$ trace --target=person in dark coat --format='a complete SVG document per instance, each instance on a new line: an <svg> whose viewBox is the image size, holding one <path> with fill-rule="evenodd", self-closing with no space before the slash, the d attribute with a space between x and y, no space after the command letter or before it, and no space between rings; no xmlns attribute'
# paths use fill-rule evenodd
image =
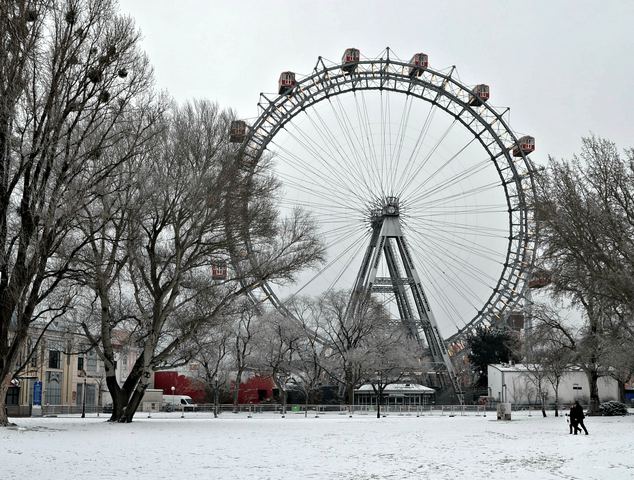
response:
<svg viewBox="0 0 634 480"><path fill-rule="evenodd" d="M586 435L588 435L588 432L583 422L583 420L585 417L583 409L577 400L570 410L571 421L571 425L574 420L576 428L574 434L576 435L579 430L580 432L579 426L582 428Z"/></svg>
<svg viewBox="0 0 634 480"><path fill-rule="evenodd" d="M581 429L578 428L578 424L573 415L574 410L574 404L572 404L570 408L570 413L566 415L569 417L569 434L573 434L574 431L575 436Z"/></svg>

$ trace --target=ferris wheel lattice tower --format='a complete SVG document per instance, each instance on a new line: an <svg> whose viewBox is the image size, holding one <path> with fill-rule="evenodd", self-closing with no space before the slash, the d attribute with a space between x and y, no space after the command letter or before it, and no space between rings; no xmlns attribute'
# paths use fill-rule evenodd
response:
<svg viewBox="0 0 634 480"><path fill-rule="evenodd" d="M426 347L421 336L424 336L429 353L434 364L444 366L447 370L448 377L461 404L464 403L464 396L445 344L442 339L434 316L401 227L399 197L389 196L384 198L380 207L372 209L370 215L372 234L354 285L348 309L348 316L354 316L363 300L373 293L384 293L393 294L401 321L410 337L416 339L421 348ZM379 266L383 257L390 277L377 277Z"/></svg>

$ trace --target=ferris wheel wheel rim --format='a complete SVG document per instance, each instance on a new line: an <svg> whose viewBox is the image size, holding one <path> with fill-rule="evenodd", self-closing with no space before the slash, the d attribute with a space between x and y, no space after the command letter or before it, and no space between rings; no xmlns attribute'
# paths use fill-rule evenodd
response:
<svg viewBox="0 0 634 480"><path fill-rule="evenodd" d="M462 328L446 339L448 343L458 341L479 325L494 322L493 317L501 320L504 314L513 310L523 295L527 282L527 277L535 258L536 228L532 212L526 200L526 194L535 191L533 174L535 170L529 157L522 151L517 160L513 160L512 151L514 146L519 145L517 137L503 117L507 110L501 113L486 102L476 106L469 105L471 90L452 76L454 68L447 74L427 67L421 76L405 74L406 69L410 67L409 63L382 58L362 60L356 63L371 70L349 72L343 70L343 64L325 65L320 57L312 74L298 81L291 94L277 94L273 100L263 93L259 105L261 113L250 129L241 148L241 157L246 159L246 170L252 175L259 160L271 141L287 123L300 113L331 97L358 91L378 90L410 95L439 107L460 122L479 142L494 163L502 184L509 211L509 233L505 263L492 293L474 317ZM283 304L267 281L266 296L278 311ZM503 170L510 169L512 181L505 180L498 163L500 156L508 163ZM512 205L508 187L515 183L518 205ZM485 129L481 131L474 130L471 126L476 119ZM437 93L433 101L424 97L425 90ZM487 133L494 139L488 144L484 144L483 133ZM441 79L442 88L427 79L428 77ZM468 123L461 117L466 111L474 118ZM496 144L500 150L493 156L489 147ZM251 239L245 238L246 251L251 251ZM451 102L444 105L437 101L445 96ZM522 165L526 171L523 175L519 173L516 163ZM501 127L502 134L494 133L493 124ZM520 222L513 223L513 213L519 213ZM448 107L458 105L459 113L452 112ZM416 95L415 87L422 87L422 95ZM406 90L396 88L401 83L409 86ZM370 85L369 81L379 81L379 85ZM311 87L319 86L318 90L311 92ZM503 143L502 136L506 136L509 141ZM342 85L352 85L346 89L341 89ZM447 85L451 85L455 90L447 90ZM484 115L489 116L490 122L485 120ZM287 110L286 105L291 105L293 109ZM267 122L270 126L268 130L264 126ZM506 297L505 292L514 292ZM400 72L389 69L400 68ZM518 226L518 233L512 230ZM298 98L303 101L294 103ZM319 98L315 96L324 92ZM510 280L514 274L515 280Z"/></svg>

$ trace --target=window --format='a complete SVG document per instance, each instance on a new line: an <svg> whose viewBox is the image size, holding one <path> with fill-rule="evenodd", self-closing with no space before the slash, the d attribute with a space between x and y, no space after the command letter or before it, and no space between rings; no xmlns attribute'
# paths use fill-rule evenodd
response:
<svg viewBox="0 0 634 480"><path fill-rule="evenodd" d="M80 356L77 360L77 370L80 371L84 370L84 358Z"/></svg>
<svg viewBox="0 0 634 480"><path fill-rule="evenodd" d="M57 350L49 350L49 361L48 368L57 369L61 368L60 367L61 352Z"/></svg>
<svg viewBox="0 0 634 480"><path fill-rule="evenodd" d="M87 352L87 358L85 363L86 365L86 371L91 372L96 372L97 368L97 357L96 353L94 349L92 349Z"/></svg>
<svg viewBox="0 0 634 480"><path fill-rule="evenodd" d="M46 372L46 388L45 403L52 405L62 405L61 391L62 377L62 372Z"/></svg>
<svg viewBox="0 0 634 480"><path fill-rule="evenodd" d="M86 393L85 403L86 405L93 406L97 404L96 385L88 383L85 385L86 389L85 395ZM76 405L82 405L84 400L83 395L83 389L84 385L83 382L77 384Z"/></svg>
<svg viewBox="0 0 634 480"><path fill-rule="evenodd" d="M19 391L20 391L19 387L14 386L10 386L8 390L6 396L6 404L9 405L18 405L19 403Z"/></svg>

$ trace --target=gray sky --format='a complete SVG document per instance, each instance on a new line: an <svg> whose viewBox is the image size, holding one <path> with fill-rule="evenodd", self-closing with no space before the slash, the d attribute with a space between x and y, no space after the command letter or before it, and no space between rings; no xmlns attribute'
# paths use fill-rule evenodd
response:
<svg viewBox="0 0 634 480"><path fill-rule="evenodd" d="M143 34L143 45L155 69L157 85L180 101L205 97L235 110L240 118L256 118L259 92L275 92L280 72L287 70L310 74L319 56L338 62L345 48L357 47L365 57L378 57L387 45L404 61L417 52L427 52L431 67L439 71L456 64L458 80L467 85L486 83L491 87L491 103L499 111L511 106L510 124L517 134L530 134L536 138L537 150L531 157L535 163L543 163L548 156L569 157L580 148L580 137L591 132L614 140L621 148L634 145L629 112L634 111L634 96L630 91L634 69L632 59L634 40L630 32L634 14L634 1L548 1L516 2L486 0L445 2L407 1L282 1L120 0L122 10L135 18ZM453 204L454 214L438 217L444 206L417 212L430 222L407 234L422 272L444 334L462 325L453 318L471 318L493 286L483 271L495 277L506 252L487 236L499 213L480 213L484 207L498 209L500 199L487 192L476 199L468 196ZM367 240L358 241L349 233L356 230L339 230L342 217L314 206L314 212L332 220L337 235L349 241L329 251L330 258L356 243L364 249ZM359 256L344 273L335 267L328 274L349 288L358 269ZM486 184L496 173L483 171L479 179L476 174L455 187L463 192ZM293 189L285 177L287 202L307 196L314 186ZM303 157L309 157L287 135L279 134L280 147ZM445 127L437 120L425 148L430 149ZM474 152L447 174L459 172L479 157ZM455 151L437 151L433 158L440 164ZM294 167L285 161L283 149L278 161L288 174ZM424 123L424 111L411 121L413 127ZM486 260L492 250L503 257ZM459 139L448 139L448 145L462 145ZM297 168L296 179L304 173Z"/></svg>
<svg viewBox="0 0 634 480"><path fill-rule="evenodd" d="M511 125L516 131L536 136L537 150L532 157L537 163L547 155L568 156L580 147L579 137L591 131L614 140L621 147L634 145L631 115L634 111L633 74L634 36L631 31L634 20L634 1L463 1L441 2L419 1L284 1L120 0L122 10L135 18L144 35L143 44L156 70L157 84L179 100L205 96L235 110L243 117L255 117L259 91L274 92L279 73L286 69L308 74L320 55L333 60L339 59L345 47L357 47L368 57L377 56L388 45L404 60L417 51L426 52L434 69L456 65L462 82L491 84L492 104L511 107Z"/></svg>

